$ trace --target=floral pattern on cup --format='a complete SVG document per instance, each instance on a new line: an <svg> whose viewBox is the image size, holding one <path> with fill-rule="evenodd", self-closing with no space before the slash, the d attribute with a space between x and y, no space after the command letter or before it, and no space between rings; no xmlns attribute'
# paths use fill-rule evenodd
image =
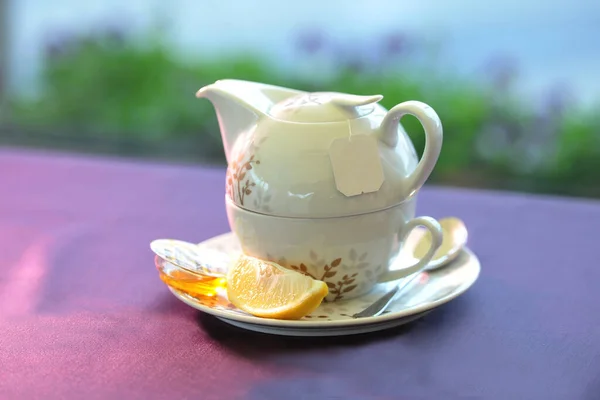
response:
<svg viewBox="0 0 600 400"><path fill-rule="evenodd" d="M343 271L353 271L367 269L370 264L366 261L368 254L365 252L359 255L353 247L349 253L347 258L338 257L328 262L312 250L309 253L310 262L304 263L290 263L284 258L277 258L267 254L268 261L276 262L284 267L294 270L315 279L320 280L326 283L329 289L329 294L325 300L327 302L340 300L344 299L345 295L353 293L356 289L360 287L360 279L359 272L347 273ZM363 280L368 277L362 277Z"/></svg>

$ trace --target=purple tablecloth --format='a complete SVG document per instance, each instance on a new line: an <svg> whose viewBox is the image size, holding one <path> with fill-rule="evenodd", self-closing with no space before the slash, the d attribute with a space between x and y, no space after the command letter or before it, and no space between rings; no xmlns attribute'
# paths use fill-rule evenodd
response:
<svg viewBox="0 0 600 400"><path fill-rule="evenodd" d="M600 203L522 195L427 187L420 196L419 213L440 217L454 214L464 219L470 230L470 245L482 262L481 278L466 294L410 325L378 333L334 338L292 338L266 335L240 330L200 313L175 299L157 277L148 243L156 237L174 237L197 242L228 230L223 201L224 175L223 169L161 165L82 157L39 154L6 149L0 152L0 247L3 261L0 279L0 399L307 399L566 399L599 399L600 393L600 268L597 255L600 244Z"/></svg>

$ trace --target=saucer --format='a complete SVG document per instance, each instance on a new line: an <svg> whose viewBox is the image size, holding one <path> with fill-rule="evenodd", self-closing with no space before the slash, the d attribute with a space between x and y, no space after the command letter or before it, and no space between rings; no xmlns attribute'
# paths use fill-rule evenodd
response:
<svg viewBox="0 0 600 400"><path fill-rule="evenodd" d="M401 281L389 282L378 284L368 294L353 299L322 303L314 312L298 320L286 320L259 318L238 309L228 301L225 292L212 297L204 296L193 296L182 291L169 287L170 291L179 299L190 306L215 317L227 323L241 328L264 333L291 336L333 336L366 333L390 328L402 325L420 318L434 309L452 300L467 291L476 281L480 272L480 262L474 253L466 247L451 264L439 269L422 273L415 279L396 297L383 314L374 317L352 318L353 314L365 308ZM226 253L241 252L239 243L233 233L229 232L209 239L198 245Z"/></svg>

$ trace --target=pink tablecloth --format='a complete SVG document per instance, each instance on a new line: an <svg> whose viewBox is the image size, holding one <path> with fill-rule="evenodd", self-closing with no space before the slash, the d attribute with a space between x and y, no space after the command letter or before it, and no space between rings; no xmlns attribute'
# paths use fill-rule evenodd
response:
<svg viewBox="0 0 600 400"><path fill-rule="evenodd" d="M0 277L0 399L334 399L600 399L600 269L598 262L600 204L591 202L439 188L424 188L418 212L434 216L457 215L465 220L471 232L471 246L484 265L479 282L463 296L410 325L379 333L339 338L286 338L242 331L196 311L174 299L157 277L148 244L154 237L173 237L197 242L228 230L223 204L224 169L162 165L4 150L0 152L0 247L4 263Z"/></svg>

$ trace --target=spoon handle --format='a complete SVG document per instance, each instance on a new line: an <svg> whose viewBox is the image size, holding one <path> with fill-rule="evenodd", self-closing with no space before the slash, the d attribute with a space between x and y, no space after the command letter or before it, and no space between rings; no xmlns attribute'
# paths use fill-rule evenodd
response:
<svg viewBox="0 0 600 400"><path fill-rule="evenodd" d="M410 284L418 276L420 276L420 272L406 278L405 281L395 286L390 290L369 306L363 310L351 316L354 318L360 318L377 316L381 314L387 307L395 297L396 294L400 291L400 292Z"/></svg>

